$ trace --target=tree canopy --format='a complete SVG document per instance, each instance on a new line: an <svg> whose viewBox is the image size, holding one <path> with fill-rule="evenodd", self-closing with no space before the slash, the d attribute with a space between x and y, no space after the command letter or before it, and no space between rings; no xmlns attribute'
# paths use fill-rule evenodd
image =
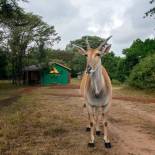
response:
<svg viewBox="0 0 155 155"><path fill-rule="evenodd" d="M66 50L68 50L73 47L71 46L74 44L78 45L86 50L87 48L86 42L86 38L88 38L89 43L92 49L93 48L97 48L101 43L101 41L102 43L104 39L97 36L82 36L82 38L71 41L70 42L66 47Z"/></svg>

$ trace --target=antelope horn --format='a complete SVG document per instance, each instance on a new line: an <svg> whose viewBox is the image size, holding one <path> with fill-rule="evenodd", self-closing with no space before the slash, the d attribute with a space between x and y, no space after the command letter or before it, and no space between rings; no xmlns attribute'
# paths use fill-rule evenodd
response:
<svg viewBox="0 0 155 155"><path fill-rule="evenodd" d="M86 37L86 40L87 50L91 48L88 40L88 37Z"/></svg>
<svg viewBox="0 0 155 155"><path fill-rule="evenodd" d="M86 51L81 47L77 45L73 44L71 45L79 49L84 53L86 53Z"/></svg>
<svg viewBox="0 0 155 155"><path fill-rule="evenodd" d="M113 37L111 36L110 36L102 42L97 49L100 50L101 50L101 48Z"/></svg>

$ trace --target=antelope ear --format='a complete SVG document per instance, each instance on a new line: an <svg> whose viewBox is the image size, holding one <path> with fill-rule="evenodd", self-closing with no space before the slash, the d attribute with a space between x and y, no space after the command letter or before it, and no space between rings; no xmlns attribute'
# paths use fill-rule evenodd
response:
<svg viewBox="0 0 155 155"><path fill-rule="evenodd" d="M103 55L109 53L111 46L111 44L107 44L103 46L101 50L101 54Z"/></svg>
<svg viewBox="0 0 155 155"><path fill-rule="evenodd" d="M86 51L81 47L74 44L73 45L78 51L81 55L86 55Z"/></svg>

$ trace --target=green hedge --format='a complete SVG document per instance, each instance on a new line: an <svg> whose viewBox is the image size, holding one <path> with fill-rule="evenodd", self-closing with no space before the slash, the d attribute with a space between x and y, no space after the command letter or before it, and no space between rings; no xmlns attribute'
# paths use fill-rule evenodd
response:
<svg viewBox="0 0 155 155"><path fill-rule="evenodd" d="M141 60L140 63L135 66L131 72L131 73L128 80L129 84L130 85L138 88L147 89L147 88L151 89L155 89L155 54L148 56Z"/></svg>

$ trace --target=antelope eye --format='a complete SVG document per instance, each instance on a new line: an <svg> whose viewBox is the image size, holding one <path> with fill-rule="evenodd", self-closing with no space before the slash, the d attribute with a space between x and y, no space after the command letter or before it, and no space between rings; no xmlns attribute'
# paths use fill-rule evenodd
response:
<svg viewBox="0 0 155 155"><path fill-rule="evenodd" d="M85 54L85 58L86 57L89 55Z"/></svg>
<svg viewBox="0 0 155 155"><path fill-rule="evenodd" d="M101 54L100 53L96 53L96 56L101 56Z"/></svg>

